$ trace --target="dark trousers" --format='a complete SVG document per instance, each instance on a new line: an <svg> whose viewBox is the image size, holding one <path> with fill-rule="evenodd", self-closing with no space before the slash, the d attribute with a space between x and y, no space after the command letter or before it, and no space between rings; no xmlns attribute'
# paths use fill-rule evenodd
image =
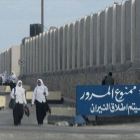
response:
<svg viewBox="0 0 140 140"><path fill-rule="evenodd" d="M2 85L6 85L5 86L9 84L6 82Z"/></svg>
<svg viewBox="0 0 140 140"><path fill-rule="evenodd" d="M14 124L17 125L21 123L21 119L23 118L24 111L23 113L23 104L16 103L14 109L13 110Z"/></svg>
<svg viewBox="0 0 140 140"><path fill-rule="evenodd" d="M39 124L43 124L43 121L46 115L46 103L41 103L36 100L36 115L38 123Z"/></svg>
<svg viewBox="0 0 140 140"><path fill-rule="evenodd" d="M12 82L12 83L9 84L10 86L12 92L12 89L16 87L16 84Z"/></svg>

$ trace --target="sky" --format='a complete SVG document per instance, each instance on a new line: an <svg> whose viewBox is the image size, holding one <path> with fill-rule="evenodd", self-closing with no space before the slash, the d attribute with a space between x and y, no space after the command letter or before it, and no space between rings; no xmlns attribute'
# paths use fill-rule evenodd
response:
<svg viewBox="0 0 140 140"><path fill-rule="evenodd" d="M0 0L0 52L1 52L14 45L20 45L21 41L24 37L28 37L30 32L29 30L30 24L36 23L40 23L41 21L41 0ZM82 18L86 15L89 15L93 13L98 13L96 12L102 11L107 7L112 6L114 2L119 2L120 5L122 0L44 0L44 21L45 31L51 27L52 26L59 27L57 26L62 26L67 23L76 21L77 19Z"/></svg>

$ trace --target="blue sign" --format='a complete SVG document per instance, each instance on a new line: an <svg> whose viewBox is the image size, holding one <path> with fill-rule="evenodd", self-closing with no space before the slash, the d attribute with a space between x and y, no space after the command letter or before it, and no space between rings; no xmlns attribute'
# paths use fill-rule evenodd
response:
<svg viewBox="0 0 140 140"><path fill-rule="evenodd" d="M140 115L140 87L139 85L135 85L131 86L125 85L122 86L118 85L114 86L77 86L76 91L76 111L77 115Z"/></svg>

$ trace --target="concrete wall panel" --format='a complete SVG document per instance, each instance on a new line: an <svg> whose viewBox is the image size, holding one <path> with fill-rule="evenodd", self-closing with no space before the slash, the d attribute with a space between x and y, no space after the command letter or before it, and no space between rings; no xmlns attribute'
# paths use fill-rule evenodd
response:
<svg viewBox="0 0 140 140"><path fill-rule="evenodd" d="M27 51L26 49L27 57L27 62L26 60L27 64L27 74L31 73L30 72L30 40L28 38L27 45Z"/></svg>
<svg viewBox="0 0 140 140"><path fill-rule="evenodd" d="M20 73L20 66L18 65L18 61L20 58L20 46L12 46L11 51L11 57L12 55L11 60L11 65L12 63L11 67L11 71L14 71L18 77Z"/></svg>
<svg viewBox="0 0 140 140"><path fill-rule="evenodd" d="M102 13L101 11L100 19L100 23L101 21L100 26L101 24L100 29L100 40L101 38L100 45L100 65L103 65L104 63L104 46L105 32L105 11L103 11Z"/></svg>
<svg viewBox="0 0 140 140"><path fill-rule="evenodd" d="M66 36L65 29L66 26L64 24L63 29L63 43L62 56L62 70L65 70L65 60L66 62L65 57L65 50L66 42L66 38L65 34Z"/></svg>
<svg viewBox="0 0 140 140"><path fill-rule="evenodd" d="M107 53L108 59L108 64L112 64L112 28L113 14L113 8L112 7L108 9L108 49Z"/></svg>
<svg viewBox="0 0 140 140"><path fill-rule="evenodd" d="M80 33L80 67L83 67L83 53L85 52L83 52L84 38L84 18L81 19L80 28L81 32Z"/></svg>
<svg viewBox="0 0 140 140"><path fill-rule="evenodd" d="M90 50L90 16L85 16L84 21L84 31L83 46L83 67L89 66L90 64L90 52L89 54Z"/></svg>
<svg viewBox="0 0 140 140"><path fill-rule="evenodd" d="M32 67L33 61L33 39L31 37L30 42L30 46L29 50L30 54L30 73L29 71L30 74L33 73L33 65Z"/></svg>
<svg viewBox="0 0 140 140"><path fill-rule="evenodd" d="M51 35L49 31L47 36L48 42L47 40L48 44L47 42L48 49L47 53L48 51L48 67L46 63L46 68L47 66L46 70L47 68L49 72L50 70L50 39Z"/></svg>
<svg viewBox="0 0 140 140"><path fill-rule="evenodd" d="M67 70L70 70L72 67L72 34L73 28L73 24L69 23L71 24L68 24L68 28L67 37Z"/></svg>
<svg viewBox="0 0 140 140"><path fill-rule="evenodd" d="M53 33L54 35L53 30L51 30L50 33L50 53L49 51L50 55L49 61L50 61L49 71L52 72L53 68L53 57L52 59L53 55Z"/></svg>
<svg viewBox="0 0 140 140"><path fill-rule="evenodd" d="M36 42L35 40L36 44L35 47L36 45L35 49L36 47L36 71L34 72L38 73L39 71L39 36L36 36Z"/></svg>
<svg viewBox="0 0 140 140"><path fill-rule="evenodd" d="M62 56L63 48L63 27L60 27L60 70L62 70L62 62L63 54Z"/></svg>
<svg viewBox="0 0 140 140"><path fill-rule="evenodd" d="M135 16L136 22L136 32L135 37L136 35L136 40L135 53L135 59L136 61L140 60L140 1L138 0L136 0L136 18Z"/></svg>
<svg viewBox="0 0 140 140"><path fill-rule="evenodd" d="M126 6L125 8L126 12L126 23L125 21L126 25L126 33L125 36L126 36L125 40L126 38L125 43L125 61L130 61L131 59L131 1L126 1L125 7Z"/></svg>
<svg viewBox="0 0 140 140"><path fill-rule="evenodd" d="M40 34L39 35L39 45L38 48L39 46L38 51L39 58L38 56L39 60L39 66L38 64L39 69L39 73L43 72L42 71L43 64L42 60L43 52L43 45L42 40L43 42L43 37L42 36L44 35Z"/></svg>
<svg viewBox="0 0 140 140"><path fill-rule="evenodd" d="M97 57L97 14L94 14L93 19L93 65L96 65Z"/></svg>
<svg viewBox="0 0 140 140"><path fill-rule="evenodd" d="M77 68L77 54L78 54L78 21L75 22L75 32L72 33L75 33L75 39L74 39L75 41L73 42L75 44L75 57L73 56L75 59L74 65L73 64L74 68ZM75 66L74 65L75 65Z"/></svg>
<svg viewBox="0 0 140 140"><path fill-rule="evenodd" d="M36 61L36 56L35 58L36 53L35 50L36 52L35 45L35 37L33 37L32 40L32 48L33 46L32 51L32 73L35 73Z"/></svg>
<svg viewBox="0 0 140 140"><path fill-rule="evenodd" d="M117 5L116 10L116 15L117 13L116 18L116 25L117 23L116 28L116 63L121 63L121 5Z"/></svg>
<svg viewBox="0 0 140 140"><path fill-rule="evenodd" d="M46 64L45 62L46 66L45 64L46 68L45 67L47 73L49 70L49 32L46 32L45 37L45 41L46 47L45 45L46 51L46 55L45 60Z"/></svg>
<svg viewBox="0 0 140 140"><path fill-rule="evenodd" d="M55 31L54 38L55 39L54 44L55 42L54 46L55 48L54 47L55 51L55 59L54 57L55 61L55 71L59 70L58 69L58 27Z"/></svg>
<svg viewBox="0 0 140 140"><path fill-rule="evenodd" d="M45 39L46 36L45 31L42 36L42 72L45 72L46 70L46 63L45 65L46 57L46 40L45 42L46 37Z"/></svg>

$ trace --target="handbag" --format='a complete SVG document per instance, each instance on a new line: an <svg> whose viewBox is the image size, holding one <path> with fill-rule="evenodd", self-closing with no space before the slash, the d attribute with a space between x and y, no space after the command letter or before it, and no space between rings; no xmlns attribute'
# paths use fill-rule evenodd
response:
<svg viewBox="0 0 140 140"><path fill-rule="evenodd" d="M45 95L46 102L45 103L45 113L49 112L51 115L51 109L48 103L47 98Z"/></svg>
<svg viewBox="0 0 140 140"><path fill-rule="evenodd" d="M10 109L14 109L15 105L15 99L11 99L9 103L9 107ZM15 96L16 89L15 87L14 90L14 94Z"/></svg>
<svg viewBox="0 0 140 140"><path fill-rule="evenodd" d="M102 82L102 85L105 85L105 82L107 77L106 75Z"/></svg>
<svg viewBox="0 0 140 140"><path fill-rule="evenodd" d="M30 112L28 107L26 105L24 108L25 115L29 117L30 116Z"/></svg>
<svg viewBox="0 0 140 140"><path fill-rule="evenodd" d="M46 104L45 102L46 106L46 112L49 112L51 115L51 109L48 103L47 98L46 99Z"/></svg>

